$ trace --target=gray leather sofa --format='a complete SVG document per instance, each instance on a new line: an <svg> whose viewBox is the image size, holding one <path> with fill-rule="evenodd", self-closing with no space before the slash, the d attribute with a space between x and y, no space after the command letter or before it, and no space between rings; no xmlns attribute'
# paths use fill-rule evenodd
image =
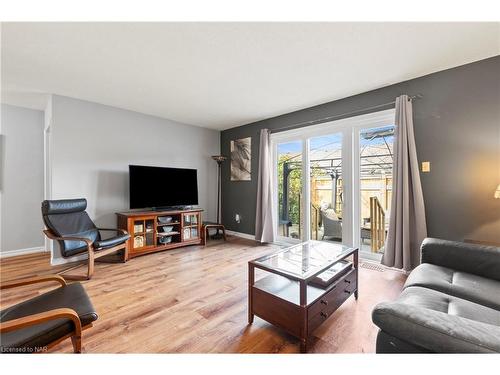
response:
<svg viewBox="0 0 500 375"><path fill-rule="evenodd" d="M427 238L421 245L422 263L411 272L404 286L403 291L396 301L377 304L372 313L372 320L380 329L377 338L376 349L377 353L495 353L500 352L500 248Z"/></svg>

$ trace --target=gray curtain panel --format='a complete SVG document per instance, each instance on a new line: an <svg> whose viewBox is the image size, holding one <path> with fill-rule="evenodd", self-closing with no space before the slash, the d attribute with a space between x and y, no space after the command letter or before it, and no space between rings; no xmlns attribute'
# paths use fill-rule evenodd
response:
<svg viewBox="0 0 500 375"><path fill-rule="evenodd" d="M267 129L262 129L260 135L259 163L258 174L257 204L256 211L255 240L265 243L270 243L274 242L274 229L275 221L273 215L273 190L272 171L273 165L270 136L270 131Z"/></svg>
<svg viewBox="0 0 500 375"><path fill-rule="evenodd" d="M410 271L420 263L420 246L427 234L424 202L420 179L414 134L412 111L412 104L407 95L402 95L396 99L395 131L392 196L389 227L385 250L381 264Z"/></svg>

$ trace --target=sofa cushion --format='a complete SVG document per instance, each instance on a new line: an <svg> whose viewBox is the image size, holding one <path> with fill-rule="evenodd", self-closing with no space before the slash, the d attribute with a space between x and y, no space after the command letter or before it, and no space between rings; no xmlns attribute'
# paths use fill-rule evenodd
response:
<svg viewBox="0 0 500 375"><path fill-rule="evenodd" d="M480 276L500 281L500 247L488 246L444 240L432 238L427 238L422 242L421 249L421 259L422 263L429 263Z"/></svg>
<svg viewBox="0 0 500 375"><path fill-rule="evenodd" d="M424 263L415 268L409 276L404 287L420 286L432 289L454 296L484 305L488 307L500 310L500 281L490 279L464 272L459 271L427 263Z"/></svg>
<svg viewBox="0 0 500 375"><path fill-rule="evenodd" d="M406 288L396 302L384 303L377 305L372 314L373 322L386 333L429 351L444 353L463 353L500 352L500 311L430 289L412 286Z"/></svg>

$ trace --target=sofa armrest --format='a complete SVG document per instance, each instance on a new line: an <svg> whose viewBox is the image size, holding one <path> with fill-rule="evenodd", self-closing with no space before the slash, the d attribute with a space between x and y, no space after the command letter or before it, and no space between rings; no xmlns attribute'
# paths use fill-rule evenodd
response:
<svg viewBox="0 0 500 375"><path fill-rule="evenodd" d="M372 314L372 320L381 330L393 336L407 341L416 346L438 353L500 353L500 327L436 311L423 307L395 302L390 303L382 303L376 306Z"/></svg>
<svg viewBox="0 0 500 375"><path fill-rule="evenodd" d="M421 249L421 259L422 263L429 263L456 270L478 275L496 280L500 280L500 248L492 246L488 246L436 239L434 238L427 238L422 242Z"/></svg>

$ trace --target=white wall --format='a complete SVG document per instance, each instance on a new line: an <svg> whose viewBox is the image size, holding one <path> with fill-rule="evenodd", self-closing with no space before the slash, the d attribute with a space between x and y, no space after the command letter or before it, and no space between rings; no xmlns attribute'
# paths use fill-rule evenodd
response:
<svg viewBox="0 0 500 375"><path fill-rule="evenodd" d="M128 164L193 168L198 170L199 207L205 209L204 218L214 220L216 215L217 174L216 163L209 157L220 153L220 131L186 125L164 119L99 104L60 96L53 96L51 105L52 112L50 133L51 185L51 199L59 199L85 197L88 202L88 213L98 226L109 227L116 227L115 213L129 209L128 173ZM58 245L53 253L53 264L61 261Z"/></svg>
<svg viewBox="0 0 500 375"><path fill-rule="evenodd" d="M0 228L0 251L2 256L16 255L33 251L43 250L44 242L42 231L43 225L40 208L43 197L43 138L44 116L42 111L1 104L1 146L0 185L1 195Z"/></svg>

